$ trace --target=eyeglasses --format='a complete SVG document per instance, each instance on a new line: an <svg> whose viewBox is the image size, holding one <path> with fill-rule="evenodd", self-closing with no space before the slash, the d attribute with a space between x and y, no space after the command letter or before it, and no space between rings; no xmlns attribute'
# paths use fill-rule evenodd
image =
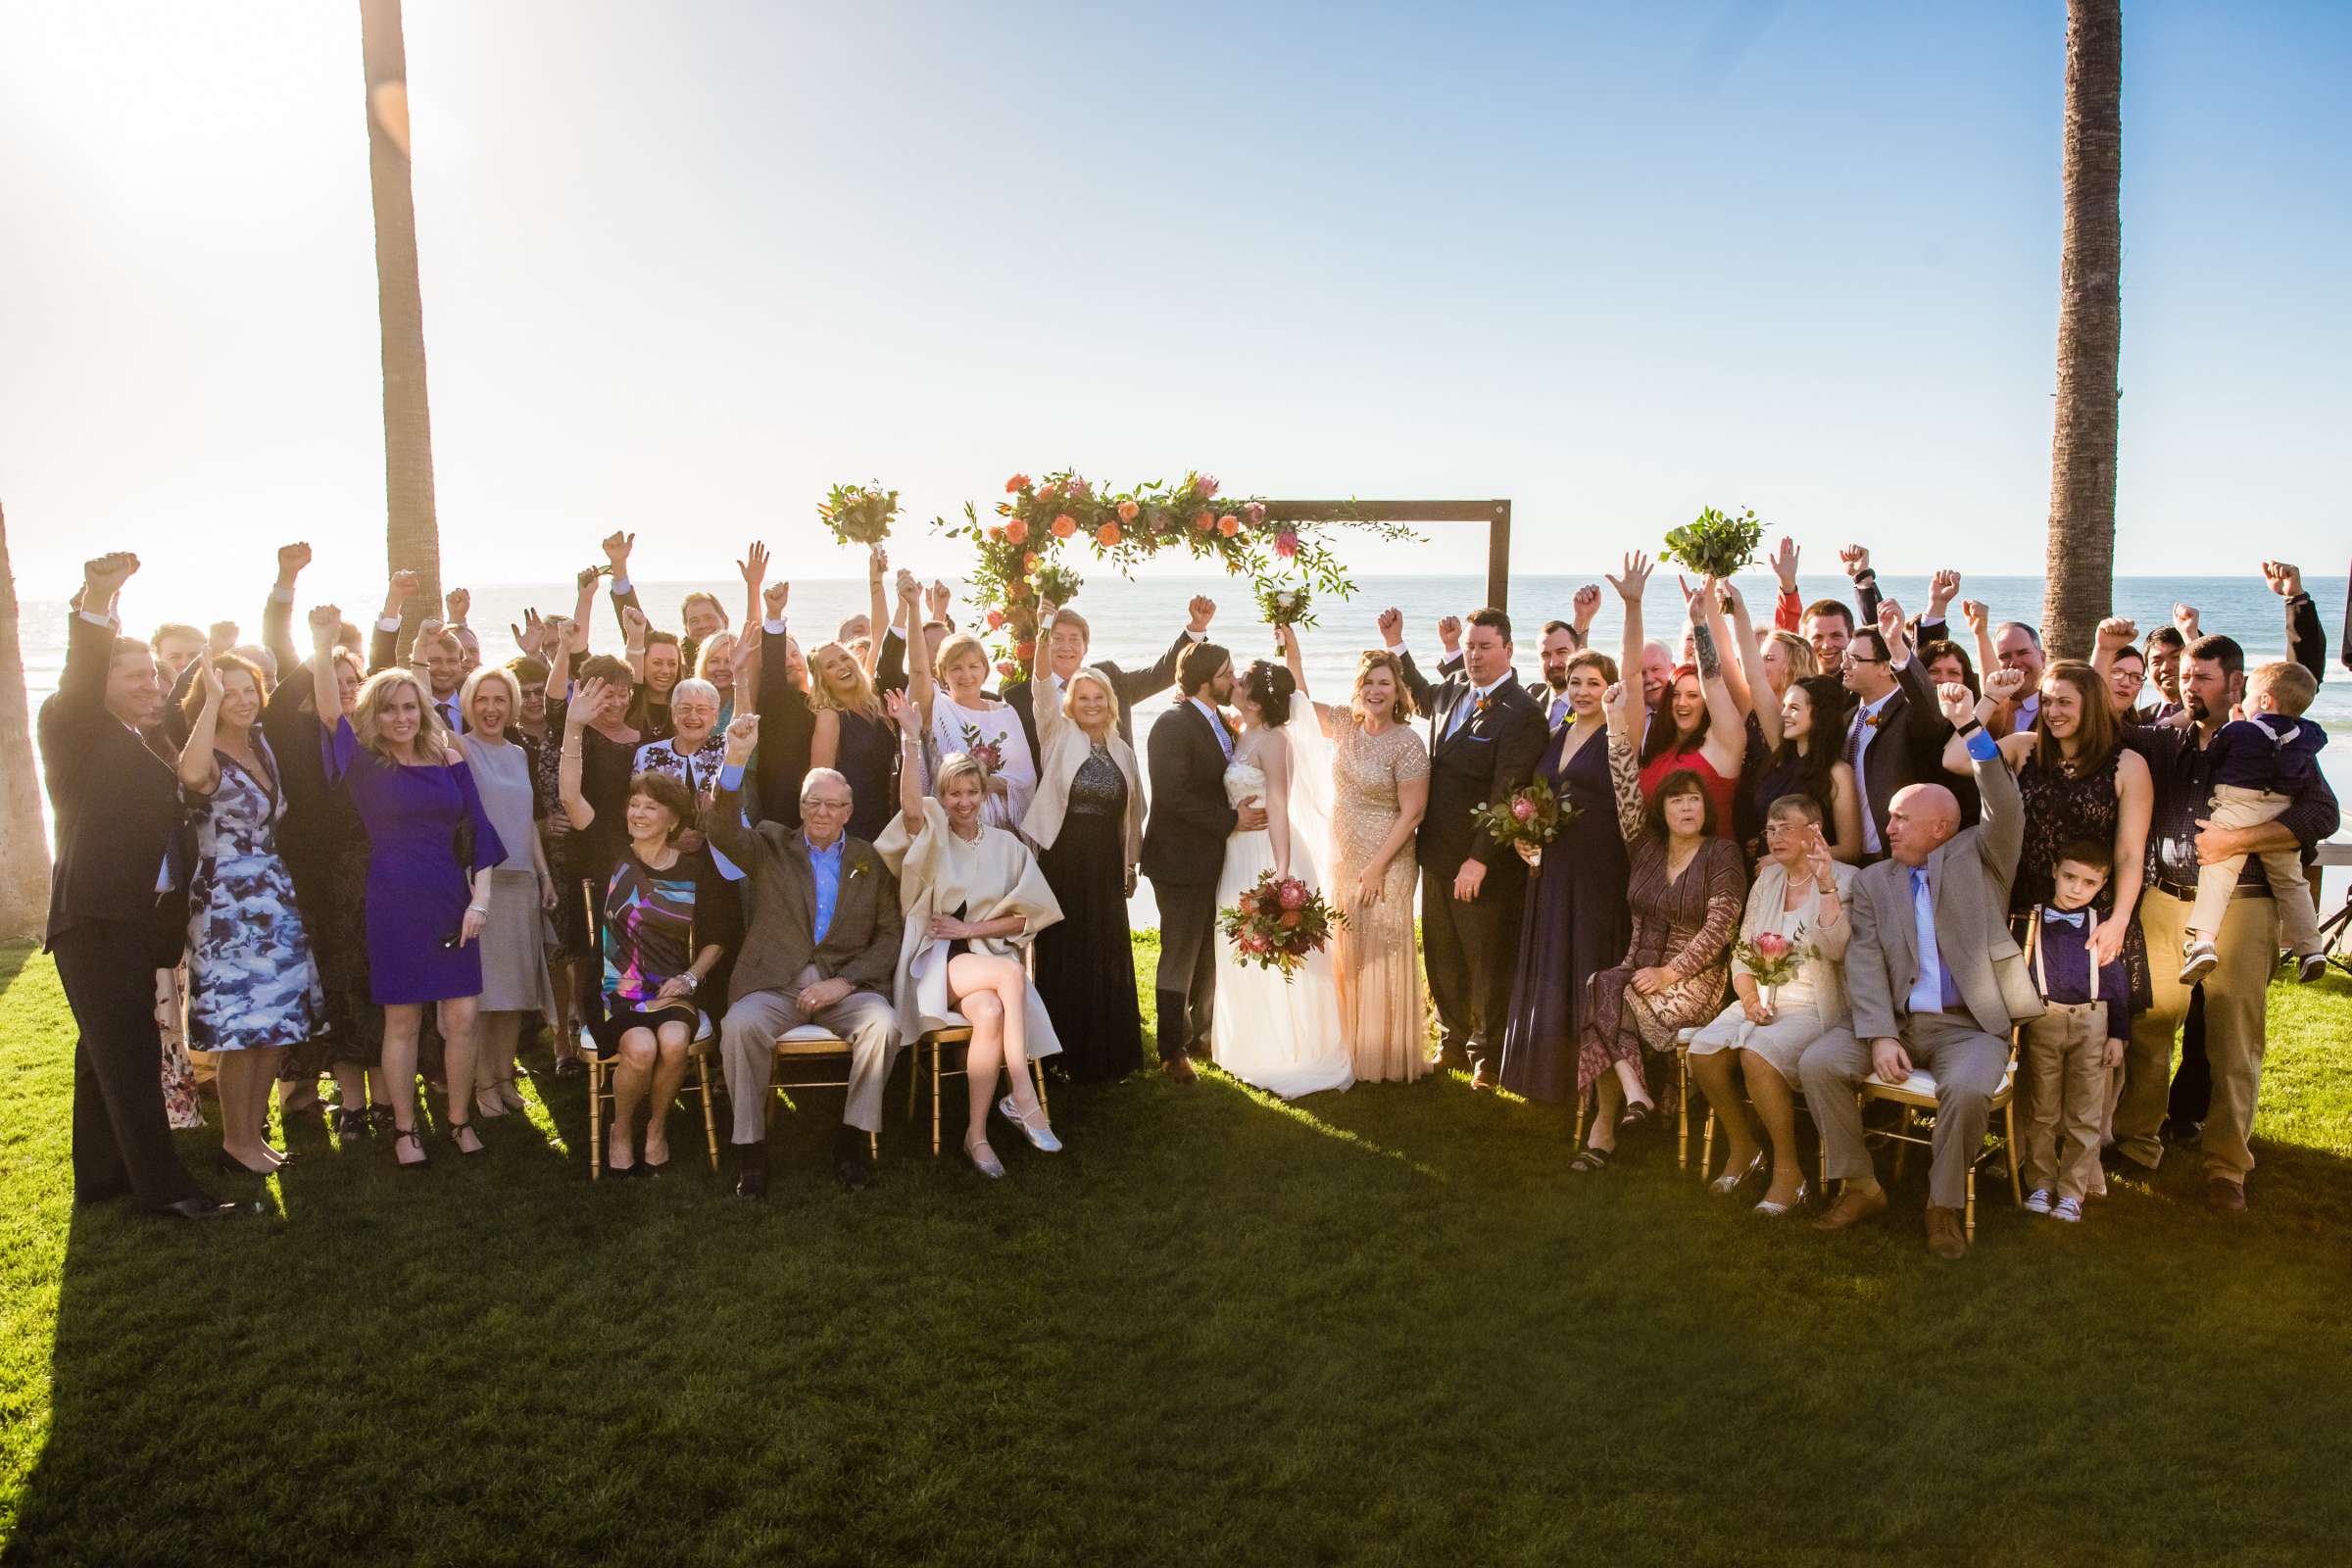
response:
<svg viewBox="0 0 2352 1568"><path fill-rule="evenodd" d="M828 811L847 811L852 809L852 803L847 800L836 800L817 798L808 798L801 803L804 812L814 809L820 809Z"/></svg>
<svg viewBox="0 0 2352 1568"><path fill-rule="evenodd" d="M1889 663L1891 660L1874 658L1853 653L1849 648L1842 661L1848 665L1863 664L1883 664Z"/></svg>

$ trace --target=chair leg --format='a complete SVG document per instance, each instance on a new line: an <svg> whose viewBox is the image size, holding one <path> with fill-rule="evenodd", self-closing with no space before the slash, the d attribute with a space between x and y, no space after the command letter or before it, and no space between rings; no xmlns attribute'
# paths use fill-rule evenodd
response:
<svg viewBox="0 0 2352 1568"><path fill-rule="evenodd" d="M1712 1148L1716 1124L1715 1108L1711 1104L1703 1125L1700 1175L1704 1181L1712 1169Z"/></svg>
<svg viewBox="0 0 2352 1568"><path fill-rule="evenodd" d="M936 1040L931 1047L931 1076L930 1081L932 1152L936 1161L941 1155L941 1057L944 1048Z"/></svg>
<svg viewBox="0 0 2352 1568"><path fill-rule="evenodd" d="M586 1062L591 1164L591 1182L601 1179L602 1158L601 1140L601 1096L603 1069L599 1058L591 1054Z"/></svg>
<svg viewBox="0 0 2352 1568"><path fill-rule="evenodd" d="M1895 1163L1895 1178L1899 1183L1903 1174L1914 1124L1913 1108L1905 1104L1901 1109Z"/></svg>
<svg viewBox="0 0 2352 1568"><path fill-rule="evenodd" d="M1046 1076L1041 1061L1034 1059L1029 1063L1035 1080L1037 1098L1041 1110L1050 1115Z"/></svg>
<svg viewBox="0 0 2352 1568"><path fill-rule="evenodd" d="M1964 1217L1965 1239L1973 1244L1975 1229L1976 1188L1976 1166L1972 1163L1967 1170L1966 1203Z"/></svg>
<svg viewBox="0 0 2352 1568"><path fill-rule="evenodd" d="M2015 1139L2014 1116L2014 1100L2004 1107L2004 1135L2005 1149L2014 1200L2022 1205L2023 1195L2018 1152Z"/></svg>
<svg viewBox="0 0 2352 1568"><path fill-rule="evenodd" d="M1572 1133L1572 1150L1582 1150L1584 1143L1587 1108L1587 1091L1580 1091L1576 1102L1575 1124Z"/></svg>
<svg viewBox="0 0 2352 1568"><path fill-rule="evenodd" d="M714 1175L719 1169L711 1083L708 1058L698 1055L695 1060L710 1167Z"/></svg>
<svg viewBox="0 0 2352 1568"><path fill-rule="evenodd" d="M1678 1078L1677 1152L1678 1171L1687 1171L1689 1160L1689 1125L1690 1080L1687 1052L1677 1050Z"/></svg>

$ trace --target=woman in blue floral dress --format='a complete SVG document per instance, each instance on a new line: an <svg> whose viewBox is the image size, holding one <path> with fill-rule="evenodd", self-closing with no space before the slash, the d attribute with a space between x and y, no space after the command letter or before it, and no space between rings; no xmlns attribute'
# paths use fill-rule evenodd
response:
<svg viewBox="0 0 2352 1568"><path fill-rule="evenodd" d="M231 653L208 658L185 702L192 722L178 770L196 831L196 860L190 887L188 1038L192 1048L219 1054L218 1089L222 1116L222 1170L269 1174L286 1159L264 1137L270 1092L287 1049L309 1040L324 1022L323 995L289 872L277 850L276 830L287 806L274 755L257 726L266 698L261 670Z"/></svg>

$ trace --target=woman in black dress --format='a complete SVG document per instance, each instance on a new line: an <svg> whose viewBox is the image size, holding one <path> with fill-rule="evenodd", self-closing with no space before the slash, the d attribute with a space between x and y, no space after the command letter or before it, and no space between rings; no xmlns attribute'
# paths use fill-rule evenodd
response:
<svg viewBox="0 0 2352 1568"><path fill-rule="evenodd" d="M855 655L837 641L821 645L808 662L812 686L808 704L813 713L808 767L831 767L851 783L853 808L847 830L851 836L872 844L889 822L897 798L894 768L900 740L869 676Z"/></svg>
<svg viewBox="0 0 2352 1568"><path fill-rule="evenodd" d="M1126 902L1135 887L1143 834L1143 795L1134 752L1116 731L1117 699L1107 680L1093 668L1082 668L1069 678L1063 704L1040 703L1035 713L1043 761L1038 788L1021 824L1023 836L1041 848L1040 865L1063 911L1063 919L1038 933L1034 984L1063 1046L1062 1063L1072 1081L1101 1083L1127 1075L1142 1064L1141 1027Z"/></svg>

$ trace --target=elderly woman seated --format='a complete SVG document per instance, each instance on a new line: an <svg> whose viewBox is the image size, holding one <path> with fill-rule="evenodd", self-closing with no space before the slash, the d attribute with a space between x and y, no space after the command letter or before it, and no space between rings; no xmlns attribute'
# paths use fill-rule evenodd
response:
<svg viewBox="0 0 2352 1568"><path fill-rule="evenodd" d="M951 1024L958 1012L972 1030L966 1059L970 1117L963 1150L976 1169L994 1180L1004 1173L987 1139L988 1115L1001 1069L1009 1078L1009 1093L996 1105L1036 1148L1050 1153L1061 1149L1030 1083L1029 1062L1061 1050L1044 1005L1030 984L1023 958L1037 931L1061 919L1061 910L1032 852L1016 834L982 819L990 796L987 769L965 753L943 757L935 773L935 797L920 792L919 724L905 695L893 693L891 707L904 741L900 812L874 847L900 880L901 906L906 918L898 979L899 1023L907 1038Z"/></svg>
<svg viewBox="0 0 2352 1568"><path fill-rule="evenodd" d="M1709 1186L1716 1196L1729 1196L1764 1167L1765 1155L1735 1080L1741 1077L1771 1145L1771 1177L1757 1212L1778 1217L1803 1201L1806 1190L1795 1135L1793 1092L1799 1058L1816 1038L1846 1019L1841 964L1849 933L1846 905L1856 868L1835 860L1822 829L1821 808L1810 795L1790 793L1772 801L1766 815L1765 847L1747 902L1731 975L1737 1001L1698 1032L1689 1048L1690 1068L1728 1132L1729 1150L1725 1175ZM1778 950L1793 967L1792 977L1766 987L1742 958L1761 950Z"/></svg>

